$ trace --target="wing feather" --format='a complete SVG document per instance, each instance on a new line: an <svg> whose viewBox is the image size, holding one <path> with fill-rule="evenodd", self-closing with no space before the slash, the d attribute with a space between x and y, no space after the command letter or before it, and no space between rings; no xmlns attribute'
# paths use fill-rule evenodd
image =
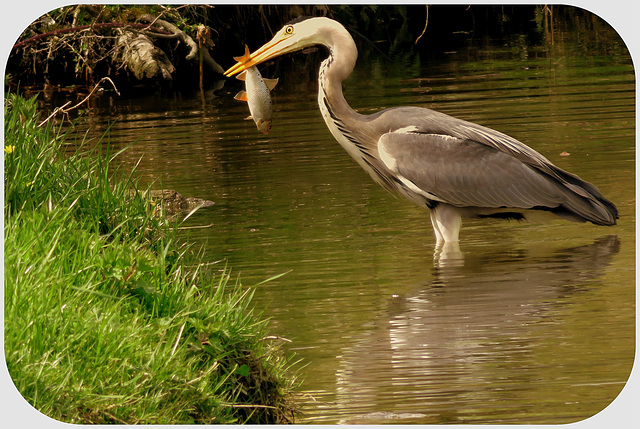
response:
<svg viewBox="0 0 640 429"><path fill-rule="evenodd" d="M398 107L385 110L370 116L369 120L381 132L378 144L378 150L385 165L401 177L435 199L461 206L527 208L534 207L554 209L559 215L578 220L585 220L601 225L614 225L619 215L615 205L603 196L595 186L579 177L556 166L541 154L512 137L486 127L420 107Z"/></svg>
<svg viewBox="0 0 640 429"><path fill-rule="evenodd" d="M410 133L388 133L383 135L378 142L378 150L385 165L402 179L407 180L427 194L436 196L438 200L460 207L481 207L494 208L507 207L527 209L538 206L556 208L566 199L556 183L510 155L488 146L466 139L436 134Z"/></svg>

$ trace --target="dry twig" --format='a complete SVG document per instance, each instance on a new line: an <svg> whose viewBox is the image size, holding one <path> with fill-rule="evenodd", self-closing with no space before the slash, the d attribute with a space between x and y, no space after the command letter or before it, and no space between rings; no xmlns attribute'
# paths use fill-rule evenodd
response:
<svg viewBox="0 0 640 429"><path fill-rule="evenodd" d="M96 91L103 81L107 81L111 83L117 95L121 95L120 94L112 80L108 77L103 77L96 84L90 92L85 98L75 105L71 107L66 108L71 102L70 100L62 106L58 107L44 120L37 126L40 127L46 123L55 116L59 113L66 115L71 111L77 108L84 103L89 100L92 95Z"/></svg>

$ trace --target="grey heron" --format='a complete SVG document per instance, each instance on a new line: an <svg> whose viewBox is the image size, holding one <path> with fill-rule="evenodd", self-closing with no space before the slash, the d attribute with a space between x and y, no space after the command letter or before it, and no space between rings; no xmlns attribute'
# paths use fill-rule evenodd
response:
<svg viewBox="0 0 640 429"><path fill-rule="evenodd" d="M224 75L230 76L278 56L316 45L324 45L330 52L319 68L318 104L323 117L331 133L342 146L375 181L388 190L397 192L414 202L429 209L437 246L458 242L462 218L491 218L525 220L536 212L552 213L568 220L603 225L615 225L618 214L616 206L604 197L595 186L556 166L542 155L514 138L495 130L422 107L392 107L373 114L360 114L352 109L343 96L342 83L353 71L358 54L355 43L349 32L339 23L326 17L300 17L287 24L267 43L227 70Z"/></svg>

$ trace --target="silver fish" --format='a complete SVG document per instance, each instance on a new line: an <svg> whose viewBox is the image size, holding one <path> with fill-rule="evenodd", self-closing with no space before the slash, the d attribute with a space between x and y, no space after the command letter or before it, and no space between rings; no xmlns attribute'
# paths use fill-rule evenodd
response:
<svg viewBox="0 0 640 429"><path fill-rule="evenodd" d="M251 67L236 77L240 80L244 81L246 90L240 91L234 98L248 103L251 115L245 119L252 119L256 124L258 130L265 134L269 134L271 129L272 107L270 92L278 83L278 79L263 79L256 67ZM235 60L244 62L250 59L250 51L245 44L245 55L241 57L234 57Z"/></svg>

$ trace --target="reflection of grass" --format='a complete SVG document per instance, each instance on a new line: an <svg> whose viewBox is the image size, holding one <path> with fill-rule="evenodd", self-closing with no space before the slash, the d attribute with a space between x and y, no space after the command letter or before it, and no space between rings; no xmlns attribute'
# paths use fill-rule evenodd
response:
<svg viewBox="0 0 640 429"><path fill-rule="evenodd" d="M11 96L6 100L5 134L5 166L5 355L11 377L21 394L38 410L54 419L77 423L281 423L291 421L292 411L288 398L293 385L289 362L265 333L265 325L248 308L252 291L243 291L238 283L231 285L227 270L219 274L203 271L198 264L186 266L187 251L176 244L170 225L157 213L146 192L138 191L130 176L118 181L111 180L108 158L95 153L86 158L77 154L63 159L60 155L62 142L50 128L38 128L34 102Z"/></svg>

